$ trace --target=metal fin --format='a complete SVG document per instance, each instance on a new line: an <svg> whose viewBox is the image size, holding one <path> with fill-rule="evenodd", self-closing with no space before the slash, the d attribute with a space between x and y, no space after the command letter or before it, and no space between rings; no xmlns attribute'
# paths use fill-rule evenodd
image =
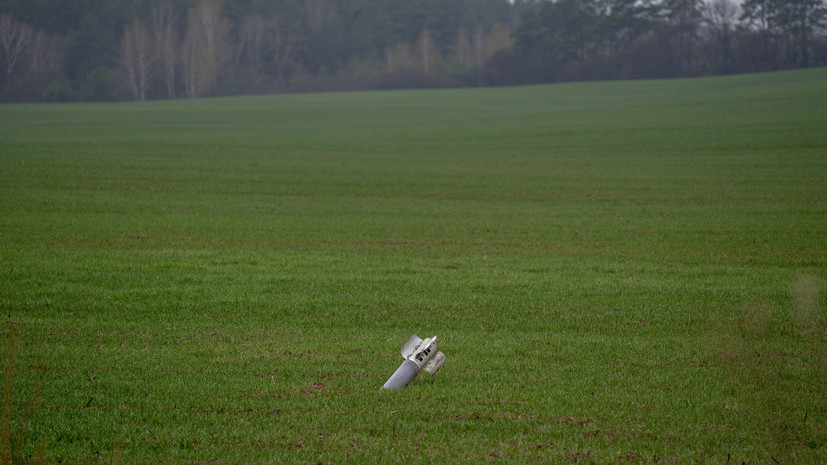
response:
<svg viewBox="0 0 827 465"><path fill-rule="evenodd" d="M425 371L432 375L436 373L441 367L446 359L446 355L441 351L439 351L421 368Z"/></svg>
<svg viewBox="0 0 827 465"><path fill-rule="evenodd" d="M417 334L413 334L403 345L401 349L401 354L403 359L407 359L413 355L418 347L424 341Z"/></svg>

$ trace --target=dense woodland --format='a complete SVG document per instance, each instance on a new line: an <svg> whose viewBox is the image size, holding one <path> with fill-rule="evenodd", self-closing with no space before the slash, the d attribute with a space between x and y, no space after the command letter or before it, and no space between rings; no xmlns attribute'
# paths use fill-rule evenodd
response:
<svg viewBox="0 0 827 465"><path fill-rule="evenodd" d="M90 101L164 99L256 93L523 84L579 80L655 78L737 73L827 65L827 0L635 0L568 0L542 1L474 0L161 0L0 0L0 100L5 102L44 101Z"/></svg>

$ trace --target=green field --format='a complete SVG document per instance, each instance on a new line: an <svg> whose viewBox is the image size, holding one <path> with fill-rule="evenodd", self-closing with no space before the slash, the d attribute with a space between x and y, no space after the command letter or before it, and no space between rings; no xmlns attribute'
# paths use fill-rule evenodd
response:
<svg viewBox="0 0 827 465"><path fill-rule="evenodd" d="M505 88L292 95L140 103L0 106L0 294L4 390L1 462L124 463L445 463L454 462L827 463L827 68L802 71L708 79L571 84ZM423 373L403 391L379 390L401 361L399 347L413 333L438 337L448 360L436 376Z"/></svg>

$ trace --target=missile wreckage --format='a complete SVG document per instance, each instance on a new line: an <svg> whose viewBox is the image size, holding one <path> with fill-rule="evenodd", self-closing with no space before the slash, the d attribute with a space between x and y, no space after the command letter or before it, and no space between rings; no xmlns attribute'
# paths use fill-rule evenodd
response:
<svg viewBox="0 0 827 465"><path fill-rule="evenodd" d="M420 338L414 333L403 345L400 352L404 361L383 386L383 389L400 389L404 387L408 384L423 370L433 375L441 368L446 358L445 354L439 351L435 336L425 339Z"/></svg>

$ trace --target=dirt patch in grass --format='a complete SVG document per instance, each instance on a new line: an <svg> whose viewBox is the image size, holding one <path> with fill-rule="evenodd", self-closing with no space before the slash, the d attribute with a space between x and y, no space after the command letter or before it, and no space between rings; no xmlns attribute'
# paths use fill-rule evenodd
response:
<svg viewBox="0 0 827 465"><path fill-rule="evenodd" d="M566 459L570 462L575 463L588 463L592 461L591 454L587 451L583 452L569 453L566 455Z"/></svg>
<svg viewBox="0 0 827 465"><path fill-rule="evenodd" d="M327 385L321 382L315 382L309 385L297 388L298 392L306 396L312 396L323 395L331 393L335 391L335 388Z"/></svg>

